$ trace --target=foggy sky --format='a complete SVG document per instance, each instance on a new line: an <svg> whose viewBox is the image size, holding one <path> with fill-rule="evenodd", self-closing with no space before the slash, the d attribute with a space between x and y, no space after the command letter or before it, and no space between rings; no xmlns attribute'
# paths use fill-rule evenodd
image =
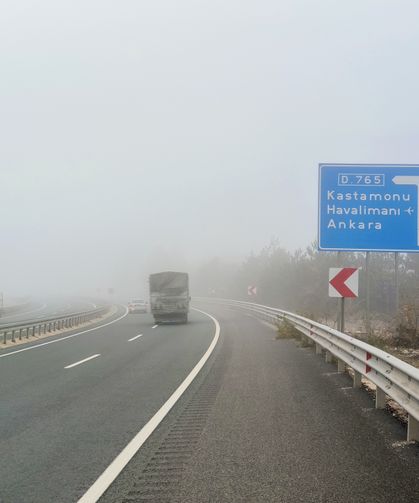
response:
<svg viewBox="0 0 419 503"><path fill-rule="evenodd" d="M418 92L419 3L413 1L241 0L120 0L2 0L0 16L0 78L1 291L24 294L45 291L71 291L113 287L131 294L150 272L163 269L192 269L213 256L238 260L268 244L276 236L287 249L303 247L316 238L317 200L317 167L319 162L419 163Z"/></svg>

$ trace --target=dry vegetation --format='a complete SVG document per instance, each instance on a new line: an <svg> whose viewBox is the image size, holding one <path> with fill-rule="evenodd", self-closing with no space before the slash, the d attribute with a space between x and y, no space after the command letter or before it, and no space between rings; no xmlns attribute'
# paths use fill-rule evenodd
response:
<svg viewBox="0 0 419 503"><path fill-rule="evenodd" d="M328 268L342 266L361 267L359 299L351 299L346 302L346 331L354 336L392 353L414 365L419 365L419 333L418 329L419 311L419 254L400 254L399 259L399 291L400 307L396 313L395 264L395 253L372 253L370 259L370 323L367 323L365 253L349 253L319 252L314 242L304 250L290 252L274 241L257 254L252 254L241 264L226 263L218 259L214 259L199 270L195 275L194 291L199 295L232 298L252 301L300 313L312 319L318 320L335 328L338 314L338 300L328 297ZM246 289L250 285L258 286L258 294L256 298L248 298ZM286 327L281 327L280 332L286 336L290 329Z"/></svg>

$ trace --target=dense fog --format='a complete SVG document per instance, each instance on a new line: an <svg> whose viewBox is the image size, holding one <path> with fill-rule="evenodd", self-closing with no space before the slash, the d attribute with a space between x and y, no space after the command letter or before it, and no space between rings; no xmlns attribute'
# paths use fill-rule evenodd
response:
<svg viewBox="0 0 419 503"><path fill-rule="evenodd" d="M147 275L160 270L190 271L192 290L205 294L212 285L218 293L243 294L247 282L257 281L257 274L231 286L244 263L274 241L291 253L310 244L316 238L318 162L413 163L418 161L419 104L417 58L419 5L414 0L401 2L362 0L349 2L298 0L247 1L243 0L112 1L108 0L3 0L0 18L0 51L2 74L0 81L1 285L5 298L24 295L77 294L125 299L147 293Z"/></svg>

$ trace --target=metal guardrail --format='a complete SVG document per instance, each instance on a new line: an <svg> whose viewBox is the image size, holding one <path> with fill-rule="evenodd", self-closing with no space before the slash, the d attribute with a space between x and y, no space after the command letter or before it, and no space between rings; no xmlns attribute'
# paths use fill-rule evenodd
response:
<svg viewBox="0 0 419 503"><path fill-rule="evenodd" d="M314 343L317 354L325 353L326 361L331 362L333 357L337 360L338 371L344 372L347 366L353 370L353 387L360 387L362 376L377 386L375 401L376 408L384 408L386 404L386 395L402 406L408 413L407 441L414 440L419 441L419 370L403 361L373 346L332 328L299 315L279 309L253 303L228 299L202 298L194 298L194 300L219 304L240 310L275 325L287 320L300 332L305 340Z"/></svg>
<svg viewBox="0 0 419 503"><path fill-rule="evenodd" d="M88 311L69 313L63 316L45 318L32 321L18 322L0 326L0 339L6 345L8 338L12 342L16 342L16 339L21 340L24 338L28 339L31 337L39 336L43 334L50 333L67 328L73 328L99 317L104 314L109 310L109 306L102 306L102 307Z"/></svg>

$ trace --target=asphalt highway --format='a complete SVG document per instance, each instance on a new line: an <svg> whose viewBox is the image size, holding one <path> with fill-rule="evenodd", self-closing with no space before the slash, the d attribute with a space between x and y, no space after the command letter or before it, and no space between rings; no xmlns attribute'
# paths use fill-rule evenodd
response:
<svg viewBox="0 0 419 503"><path fill-rule="evenodd" d="M349 375L337 373L337 369L309 348L299 348L293 340L276 340L273 329L249 316L214 306L201 306L217 319L221 327L221 338L203 369L100 499L100 503L239 503L277 502L386 503L419 501L419 444L405 442L406 428L386 411L375 410L372 398L363 390L353 389ZM138 433L146 428L150 420L183 381L214 340L214 324L206 315L193 311L189 325L154 325L150 315L130 315L122 308L102 327L67 339L67 334L49 339L47 346L36 342L0 354L0 503L76 503L113 462Z"/></svg>
<svg viewBox="0 0 419 503"><path fill-rule="evenodd" d="M150 315L126 315L126 309L121 307L112 319L105 320L106 326L69 338L69 333L0 352L0 503L56 503L77 501L116 456L176 389L207 349L214 335L214 325L206 315L193 312L187 325L155 325Z"/></svg>
<svg viewBox="0 0 419 503"><path fill-rule="evenodd" d="M3 316L0 317L0 326L20 322L36 321L45 318L64 315L81 311L94 309L95 304L88 301L76 299L70 299L56 300L46 299L44 300L35 302L20 312Z"/></svg>
<svg viewBox="0 0 419 503"><path fill-rule="evenodd" d="M363 390L353 388L348 374L338 374L335 365L326 362L310 348L299 348L293 340L275 340L275 331L258 321L245 315L212 306L204 306L205 310L217 317L221 326L221 337L218 345L203 371L161 425L101 499L99 503L264 503L269 502L282 503L386 503L419 501L419 448L417 444L407 444L405 427L386 411L375 409L372 398Z"/></svg>

